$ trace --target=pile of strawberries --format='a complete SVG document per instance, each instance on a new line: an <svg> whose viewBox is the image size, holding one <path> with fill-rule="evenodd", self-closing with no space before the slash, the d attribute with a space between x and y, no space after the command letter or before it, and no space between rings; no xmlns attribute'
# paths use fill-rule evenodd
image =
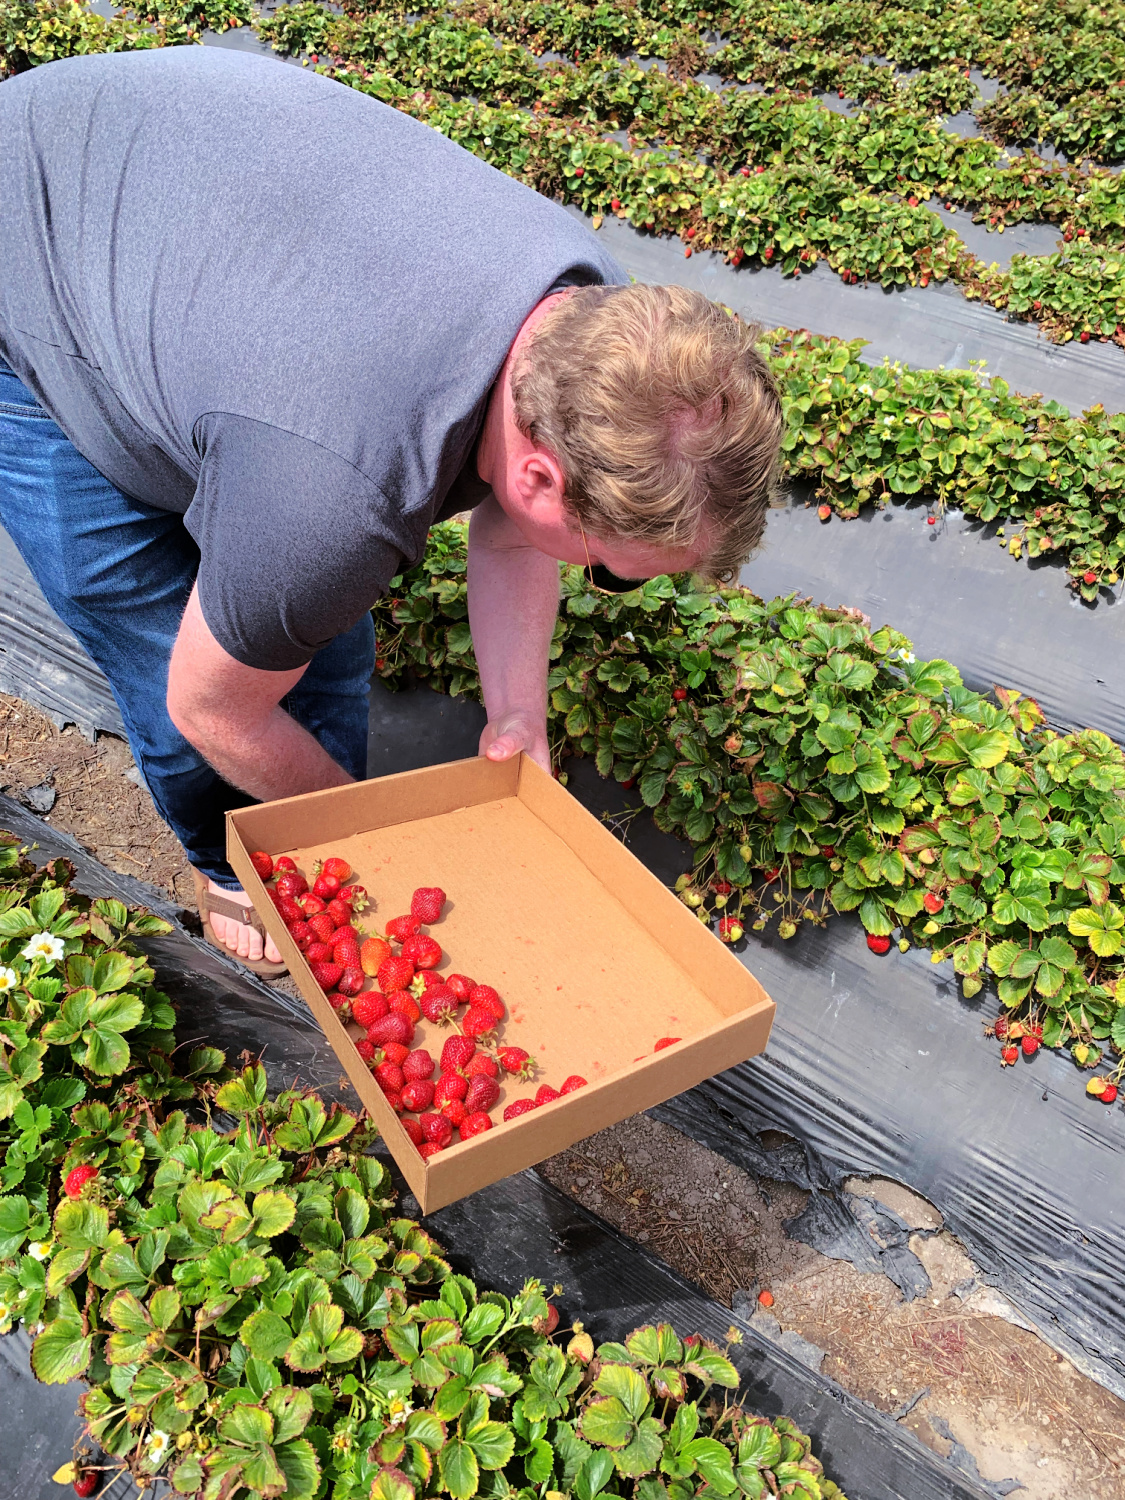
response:
<svg viewBox="0 0 1125 1500"><path fill-rule="evenodd" d="M317 863L311 888L290 857L256 852L250 857L278 911L334 1010L363 1027L366 1035L355 1044L419 1152L427 1158L453 1144L455 1130L463 1141L492 1128L491 1111L499 1101L501 1070L523 1081L532 1078L538 1066L523 1048L498 1045L498 1030L507 1013L498 991L463 974L435 972L445 956L439 943L421 929L440 920L447 897L439 887L422 887L413 893L410 913L387 921L383 936L367 936L355 920L374 904L362 886L350 883L351 867L335 855ZM542 1083L534 1097L519 1098L503 1109L506 1122L585 1086L586 1080L573 1074L557 1089ZM416 1024L423 1018L434 1025L457 1027L445 1041L437 1065L428 1049L414 1046Z"/></svg>

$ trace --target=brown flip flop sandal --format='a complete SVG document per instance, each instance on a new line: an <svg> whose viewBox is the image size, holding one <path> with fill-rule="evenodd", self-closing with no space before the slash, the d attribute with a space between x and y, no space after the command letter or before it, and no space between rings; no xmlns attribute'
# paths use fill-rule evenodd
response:
<svg viewBox="0 0 1125 1500"><path fill-rule="evenodd" d="M220 952L235 960L252 972L264 978L278 978L290 972L284 962L271 962L264 958L255 960L239 956L218 940L209 919L212 912L250 926L265 938L267 934L259 916L253 908L219 896L210 890L207 877L192 867L198 911L205 939Z"/></svg>

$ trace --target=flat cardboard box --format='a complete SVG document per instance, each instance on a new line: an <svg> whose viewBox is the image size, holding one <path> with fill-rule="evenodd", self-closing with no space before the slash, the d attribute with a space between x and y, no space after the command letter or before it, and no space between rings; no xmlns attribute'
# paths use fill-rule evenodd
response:
<svg viewBox="0 0 1125 1500"><path fill-rule="evenodd" d="M425 1214L517 1172L764 1050L776 1007L762 988L715 936L598 821L533 761L522 757L502 763L476 758L228 812L228 857ZM499 1043L524 1047L540 1064L533 1083L521 1083L505 1075L492 1129L425 1160L418 1153L286 930L248 856L256 850L290 855L310 881L313 861L332 853L344 857L377 904L359 920L372 933L408 908L418 886L441 886L449 899L441 921L427 929L444 950L439 972L467 974L498 989L508 1009ZM571 1073L588 1079L586 1087L503 1124L503 1107L547 1082L558 1088ZM414 1040L437 1059L449 1030L421 1020ZM682 1040L654 1053L655 1042L669 1035Z"/></svg>

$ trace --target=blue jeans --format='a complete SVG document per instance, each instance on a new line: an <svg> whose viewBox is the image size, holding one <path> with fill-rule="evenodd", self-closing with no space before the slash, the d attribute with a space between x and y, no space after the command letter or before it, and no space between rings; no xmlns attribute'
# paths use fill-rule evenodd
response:
<svg viewBox="0 0 1125 1500"><path fill-rule="evenodd" d="M131 749L160 815L179 838L192 865L226 888L239 884L225 858L224 812L254 800L225 782L172 724L166 704L169 659L199 564L199 552L180 515L128 498L111 484L79 452L11 370L0 359L0 519L55 612L67 624L108 679L124 721ZM320 651L281 705L355 778L366 775L369 694L375 654L373 621L369 615Z"/></svg>

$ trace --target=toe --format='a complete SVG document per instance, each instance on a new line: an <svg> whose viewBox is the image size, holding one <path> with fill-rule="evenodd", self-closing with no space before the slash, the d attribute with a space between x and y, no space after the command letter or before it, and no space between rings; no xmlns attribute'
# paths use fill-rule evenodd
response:
<svg viewBox="0 0 1125 1500"><path fill-rule="evenodd" d="M268 961L275 963L281 962L281 955L276 945L271 938L267 937L265 949L265 955Z"/></svg>

